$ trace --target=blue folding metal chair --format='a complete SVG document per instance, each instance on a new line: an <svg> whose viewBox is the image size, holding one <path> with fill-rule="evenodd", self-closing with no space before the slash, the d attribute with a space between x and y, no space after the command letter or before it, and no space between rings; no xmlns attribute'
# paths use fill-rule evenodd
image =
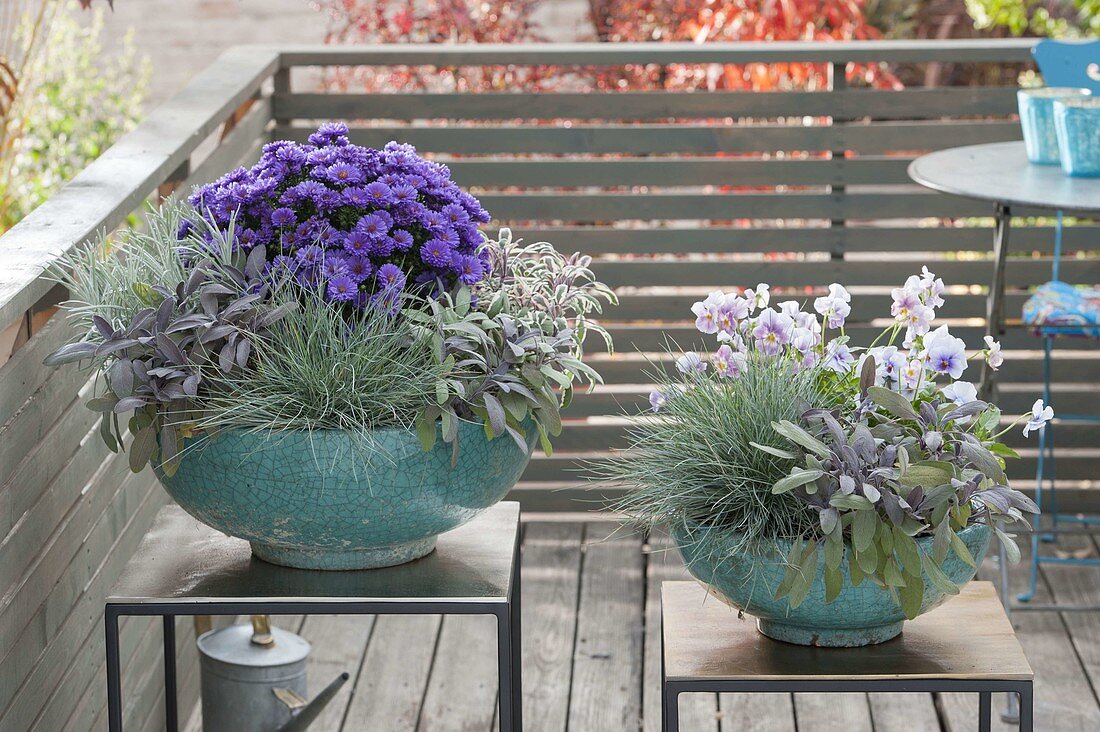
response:
<svg viewBox="0 0 1100 732"><path fill-rule="evenodd" d="M1041 285L1024 306L1024 320L1043 341L1043 400L1051 404L1052 356L1055 340L1060 337L1084 337L1100 339L1100 290L1077 288L1060 280L1060 261L1062 254L1063 214L1060 210L1057 214L1051 282ZM1081 526L1100 526L1100 517L1058 513L1053 424L1049 423L1040 431L1036 476L1036 501L1050 525L1050 531L1042 531L1037 518L1032 544L1028 590L1017 597L1020 602L1029 602L1036 592L1039 565L1043 563L1100 566L1100 558L1040 555L1040 542L1054 542L1060 522ZM1045 40L1033 47L1033 56L1047 86L1086 88L1100 96L1100 40L1087 42L1064 42ZM1058 408L1056 421L1100 424L1100 415L1069 414Z"/></svg>

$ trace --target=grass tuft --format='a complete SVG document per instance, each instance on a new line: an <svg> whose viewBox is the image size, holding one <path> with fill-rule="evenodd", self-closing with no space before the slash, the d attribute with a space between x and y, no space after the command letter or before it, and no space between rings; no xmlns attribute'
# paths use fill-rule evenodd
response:
<svg viewBox="0 0 1100 732"><path fill-rule="evenodd" d="M727 379L704 374L680 380L664 375L657 379L661 389L673 395L657 415L638 415L629 430L631 448L601 470L601 477L625 483L635 488L612 507L646 529L662 524L690 527L693 522L727 529L732 551L767 552L783 541L811 533L817 526L816 514L790 494L773 495L771 489L775 482L789 473L794 462L757 450L750 442L786 449L790 447L771 427L772 421L795 420L808 408L825 406L828 400L818 391L811 371L793 374L786 360L755 359L739 378Z"/></svg>
<svg viewBox="0 0 1100 732"><path fill-rule="evenodd" d="M364 436L374 429L390 427L411 428L417 412L434 398L436 381L443 376L442 366L436 364L431 344L427 339L413 337L405 321L372 308L349 315L347 309L325 302L320 295L299 288L288 288L276 297L294 298L299 305L263 335L245 334L255 345L248 375L214 376L205 383L206 390L195 402L204 415L195 426L212 431L228 428L260 430L343 430Z"/></svg>

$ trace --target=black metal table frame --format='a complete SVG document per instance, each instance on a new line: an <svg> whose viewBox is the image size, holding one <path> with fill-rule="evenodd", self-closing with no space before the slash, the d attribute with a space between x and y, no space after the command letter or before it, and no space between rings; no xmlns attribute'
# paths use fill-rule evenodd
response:
<svg viewBox="0 0 1100 732"><path fill-rule="evenodd" d="M1031 680L926 679L866 679L776 680L762 679L740 680L696 679L668 680L662 666L662 732L678 732L678 696L683 693L760 693L817 692L830 693L853 692L908 692L919 693L942 692L979 692L979 732L990 732L991 726L992 694L1003 692L1018 694L1020 704L1019 728L1021 732L1033 732L1033 684Z"/></svg>
<svg viewBox="0 0 1100 732"><path fill-rule="evenodd" d="M163 616L163 627L166 728L168 732L177 732L179 728L176 692L176 665L175 616L261 614L280 615L303 614L338 614L359 615L382 614L414 614L495 615L497 623L498 707L501 732L519 732L522 728L520 565L517 534L517 546L513 555L512 577L507 598L503 600L420 599L334 600L280 600L126 602L108 601L104 610L107 672L108 729L112 732L122 732L122 715L119 620L123 616Z"/></svg>

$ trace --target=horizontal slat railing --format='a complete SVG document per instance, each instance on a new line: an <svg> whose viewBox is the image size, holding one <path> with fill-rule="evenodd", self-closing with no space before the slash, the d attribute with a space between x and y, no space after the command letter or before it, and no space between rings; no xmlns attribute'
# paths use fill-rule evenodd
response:
<svg viewBox="0 0 1100 732"><path fill-rule="evenodd" d="M615 109L615 118L633 120L678 119L720 119L728 117L775 118L784 117L831 116L848 118L913 119L1011 113L1016 109L1015 89L975 87L897 91L857 90L829 92L706 92L492 93L470 94L433 93L343 94L276 94L273 109L277 118L315 119L372 117L378 119L408 120L442 118L461 120L500 120L556 118L607 119L609 109Z"/></svg>
<svg viewBox="0 0 1100 732"><path fill-rule="evenodd" d="M564 250L592 252L599 276L620 290L623 305L603 316L625 354L595 361L605 368L608 384L589 396L579 395L567 416L572 420L555 459L536 459L519 494L533 507L568 507L583 476L570 469L615 443L617 431L592 426L644 404L644 372L651 361L669 361L662 351L671 336L685 346L700 341L690 322L689 305L713 287L751 286L764 280L779 288L775 298L810 299L832 280L856 285L850 333L863 340L876 330L870 321L888 316L889 290L925 263L956 287L942 313L955 330L977 344L984 329L985 294L991 275L991 205L933 194L911 185L904 168L916 155L942 147L1019 139L1013 87L868 89L846 88L761 93L719 92L362 93L318 94L286 89L275 97L276 136L304 140L315 120L335 116L349 120L356 143L378 146L397 138L449 165L457 182L472 187L495 218L525 238L550 240ZM506 47L377 49L296 49L283 52L286 65L387 65L448 67L475 64L547 64L566 67L601 67L636 64L808 62L833 65L834 77L849 63L1027 63L1030 40L882 44L739 44L692 47L680 44L639 44L609 47L525 48L510 54ZM1010 407L1029 405L1039 374L1035 339L1018 327L1018 313L1030 287L1049 279L1053 234L1049 218L1015 228L1007 274L1010 331L1002 341L1023 360L1005 367L1005 400ZM1065 247L1077 253L1063 265L1065 279L1086 283L1100 280L1100 270L1090 252L1099 240L1095 223L1069 228ZM1065 349L1071 358L1056 367L1067 402L1091 403L1079 373L1096 373L1085 342L1073 342ZM1060 477L1089 478L1090 455L1078 455L1060 466ZM1088 429L1063 428L1066 445L1087 446ZM1013 467L1013 477L1023 480L1032 468L1030 458ZM1042 216L1041 210L1019 210L1019 216Z"/></svg>
<svg viewBox="0 0 1100 732"><path fill-rule="evenodd" d="M43 357L75 334L70 322L57 315L32 335L0 368L0 730L92 729L104 711L102 601L148 527L156 511L168 501L149 470L133 476L127 468L127 456L110 453L95 434L100 417L83 406L92 389L88 374L71 365L54 369L42 366ZM31 322L28 311L37 312L57 301L56 286L41 275L61 253L102 231L112 230L133 213L180 185L209 179L239 164L265 142L271 121L271 97L261 93L264 82L278 69L278 54L266 49L233 49L0 239L0 328L13 322ZM159 623L141 619L124 624L123 639L128 728L149 728L152 710L163 707ZM179 623L180 669L194 669L191 623ZM197 691L193 678L181 686L184 710L194 703ZM200 162L191 160L212 146L203 142L222 129L211 149Z"/></svg>
<svg viewBox="0 0 1100 732"><path fill-rule="evenodd" d="M841 126L801 126L731 123L720 125L626 125L615 123L603 125L584 124L559 127L537 125L461 126L436 127L380 125L376 127L353 127L350 139L357 144L379 147L391 140L400 139L423 151L460 155L502 154L604 154L649 155L679 153L709 154L820 150L856 150L870 155L901 150L928 150L944 144L942 123L917 120L913 122L852 123ZM976 120L952 126L952 144L962 145L1016 140L1021 136L1017 122ZM314 127L307 124L285 124L275 129L277 138L304 141Z"/></svg>

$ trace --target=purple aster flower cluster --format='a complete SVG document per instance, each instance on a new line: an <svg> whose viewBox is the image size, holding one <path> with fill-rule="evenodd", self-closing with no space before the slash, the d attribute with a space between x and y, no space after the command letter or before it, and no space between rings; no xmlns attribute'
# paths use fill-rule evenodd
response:
<svg viewBox="0 0 1100 732"><path fill-rule="evenodd" d="M235 245L247 250L263 244L272 267L287 268L301 284L320 289L330 301L351 303L360 309L371 303L393 307L404 291L432 294L460 282L473 286L488 274L489 264L478 225L491 220L477 199L454 184L447 166L422 159L411 146L390 141L381 151L350 144L346 124L325 123L308 138L308 144L280 141L267 144L258 163L250 169L240 168L195 191L189 200L196 210L226 232L234 220Z"/></svg>

